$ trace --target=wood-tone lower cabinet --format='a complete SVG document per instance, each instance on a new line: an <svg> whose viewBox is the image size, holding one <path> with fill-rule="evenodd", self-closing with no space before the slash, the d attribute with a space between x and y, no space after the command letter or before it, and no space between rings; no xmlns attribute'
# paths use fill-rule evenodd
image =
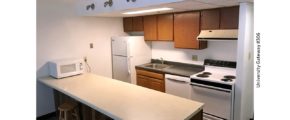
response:
<svg viewBox="0 0 290 120"><path fill-rule="evenodd" d="M194 12L190 12L178 13L174 14L174 42L175 48L180 48L199 49L203 49L207 47L207 42L199 41L197 39L198 34L199 36L200 30L200 12L198 11Z"/></svg>
<svg viewBox="0 0 290 120"><path fill-rule="evenodd" d="M163 92L165 92L165 91L164 74L152 72L144 70L140 70L138 69L136 70L137 74L137 85L148 88Z"/></svg>
<svg viewBox="0 0 290 120"><path fill-rule="evenodd" d="M141 75L137 75L137 85L144 87L150 86L149 85L149 83L147 79L145 79L147 78Z"/></svg>
<svg viewBox="0 0 290 120"><path fill-rule="evenodd" d="M165 84L161 81L163 80L153 79L148 79L150 80L149 85L150 88L158 91L165 92L165 89L162 87L166 86L162 84Z"/></svg>

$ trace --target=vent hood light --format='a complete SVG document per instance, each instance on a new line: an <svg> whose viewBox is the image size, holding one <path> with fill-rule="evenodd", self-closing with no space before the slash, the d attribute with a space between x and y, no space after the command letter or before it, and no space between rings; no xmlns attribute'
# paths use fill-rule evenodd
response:
<svg viewBox="0 0 290 120"><path fill-rule="evenodd" d="M233 40L237 40L238 36L238 29L220 29L218 30L201 30L201 31L198 37L196 38L200 41L212 41L210 40L217 41Z"/></svg>
<svg viewBox="0 0 290 120"><path fill-rule="evenodd" d="M147 13L161 11L166 11L174 9L172 8L157 8L153 9L143 10L138 11L126 12L122 14L126 14L129 15L134 14L138 14Z"/></svg>

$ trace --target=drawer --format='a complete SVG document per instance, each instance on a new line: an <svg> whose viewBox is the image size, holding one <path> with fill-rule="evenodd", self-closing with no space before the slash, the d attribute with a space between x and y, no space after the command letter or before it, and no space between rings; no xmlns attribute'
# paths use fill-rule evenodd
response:
<svg viewBox="0 0 290 120"><path fill-rule="evenodd" d="M159 79L154 78L140 75L137 75L137 85L148 88L163 92L165 92L165 90L164 81Z"/></svg>
<svg viewBox="0 0 290 120"><path fill-rule="evenodd" d="M144 70L141 70L137 69L136 71L137 75L141 75L150 77L159 79L164 80L164 75L159 73L152 72Z"/></svg>

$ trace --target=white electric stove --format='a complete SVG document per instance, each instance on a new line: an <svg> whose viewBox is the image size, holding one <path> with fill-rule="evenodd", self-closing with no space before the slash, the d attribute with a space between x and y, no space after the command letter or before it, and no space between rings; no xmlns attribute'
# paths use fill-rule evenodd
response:
<svg viewBox="0 0 290 120"><path fill-rule="evenodd" d="M203 111L204 112L203 117L204 120L233 120L234 98L234 88L236 77L236 62L228 61L214 60L210 59L206 59L204 62L204 67L205 67L204 71L195 74L190 76L191 80L191 99L197 101L205 103L205 105Z"/></svg>
<svg viewBox="0 0 290 120"><path fill-rule="evenodd" d="M233 85L235 83L236 77L236 70L235 68L221 67L206 65L204 71L197 73L191 76L190 77L190 78L202 80L211 82L215 82L217 83Z"/></svg>

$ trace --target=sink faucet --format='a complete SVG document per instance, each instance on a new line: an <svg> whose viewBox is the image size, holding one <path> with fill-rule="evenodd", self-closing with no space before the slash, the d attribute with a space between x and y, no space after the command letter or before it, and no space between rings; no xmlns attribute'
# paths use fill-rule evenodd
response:
<svg viewBox="0 0 290 120"><path fill-rule="evenodd" d="M160 58L161 64L164 64L164 61L162 57Z"/></svg>

